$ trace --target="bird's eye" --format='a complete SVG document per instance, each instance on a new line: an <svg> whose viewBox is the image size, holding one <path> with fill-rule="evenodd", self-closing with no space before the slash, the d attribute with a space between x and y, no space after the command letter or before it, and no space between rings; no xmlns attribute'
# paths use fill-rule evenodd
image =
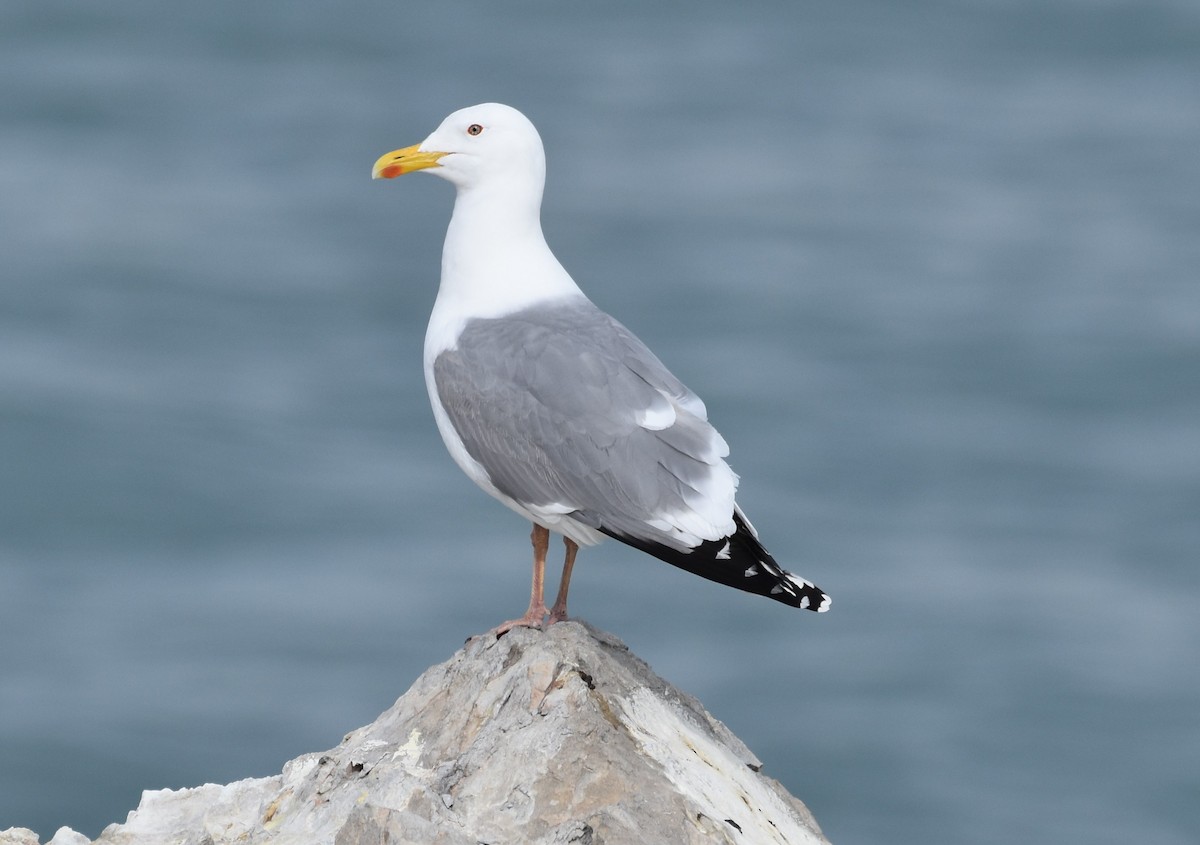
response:
<svg viewBox="0 0 1200 845"><path fill-rule="evenodd" d="M472 136L476 136L482 133L483 127L479 124L471 124L466 130L468 134Z"/></svg>

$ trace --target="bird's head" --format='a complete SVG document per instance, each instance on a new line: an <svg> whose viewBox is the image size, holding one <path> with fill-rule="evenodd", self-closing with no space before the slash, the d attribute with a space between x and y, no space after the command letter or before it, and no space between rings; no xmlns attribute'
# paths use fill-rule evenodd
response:
<svg viewBox="0 0 1200 845"><path fill-rule="evenodd" d="M545 164L543 146L536 128L520 111L501 104L489 103L461 109L448 116L437 129L419 144L387 153L375 161L371 177L389 179L425 168L461 188L474 188L486 183L515 181L526 185L535 184L539 191L544 182Z"/></svg>

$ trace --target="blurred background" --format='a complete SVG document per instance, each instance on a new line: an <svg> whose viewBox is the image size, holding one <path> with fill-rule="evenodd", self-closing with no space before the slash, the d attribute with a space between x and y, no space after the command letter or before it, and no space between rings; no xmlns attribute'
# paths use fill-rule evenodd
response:
<svg viewBox="0 0 1200 845"><path fill-rule="evenodd" d="M454 108L492 99L522 108L540 128L549 154L546 235L581 287L642 337L707 403L743 479L739 499L779 561L832 593L833 612L817 617L698 579L612 543L584 552L572 590L573 613L615 634L737 732L838 843L1195 843L1200 817L1200 7L1182 0L601 4L206 2L36 0L0 7L0 825L74 827L94 837L137 805L141 791L275 774L288 758L329 747L388 707L425 668L526 605L529 526L474 488L445 454L428 408L420 360L453 188L425 174L372 184L369 167L380 153L421 140Z"/></svg>

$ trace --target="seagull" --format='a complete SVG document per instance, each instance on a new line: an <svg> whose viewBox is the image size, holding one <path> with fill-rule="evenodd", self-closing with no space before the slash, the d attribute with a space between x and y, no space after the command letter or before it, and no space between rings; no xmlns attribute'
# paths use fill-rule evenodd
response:
<svg viewBox="0 0 1200 845"><path fill-rule="evenodd" d="M490 102L453 112L421 143L384 154L373 164L372 177L388 179L424 169L456 186L456 198L443 249L440 284L424 343L424 374L437 427L453 460L479 487L532 523L533 567L530 604L524 615L494 628L497 637L516 626L540 628L566 619L570 579L578 550L610 537L699 576L804 609L826 612L831 599L812 583L785 571L759 541L758 534L735 501L738 478L726 461L729 446L708 420L705 405L627 328L591 302L555 257L542 234L540 211L545 179L545 155L539 132L519 110ZM544 602L544 572L551 531L564 537L565 555L559 591L549 611Z"/></svg>

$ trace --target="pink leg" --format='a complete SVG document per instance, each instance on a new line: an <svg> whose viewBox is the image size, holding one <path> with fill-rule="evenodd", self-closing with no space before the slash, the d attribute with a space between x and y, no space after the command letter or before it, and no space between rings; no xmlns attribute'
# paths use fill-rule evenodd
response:
<svg viewBox="0 0 1200 845"><path fill-rule="evenodd" d="M550 611L548 625L568 619L567 610L567 598L570 580L575 560L579 547L575 542L568 538L564 537L564 542L566 549L562 577L556 600Z"/></svg>
<svg viewBox="0 0 1200 845"><path fill-rule="evenodd" d="M531 539L534 551L533 569L530 604L524 616L503 623L492 631L498 637L515 627L523 627L540 628L547 611L544 602L544 577L545 561L549 544L549 530L535 523L531 533Z"/></svg>

